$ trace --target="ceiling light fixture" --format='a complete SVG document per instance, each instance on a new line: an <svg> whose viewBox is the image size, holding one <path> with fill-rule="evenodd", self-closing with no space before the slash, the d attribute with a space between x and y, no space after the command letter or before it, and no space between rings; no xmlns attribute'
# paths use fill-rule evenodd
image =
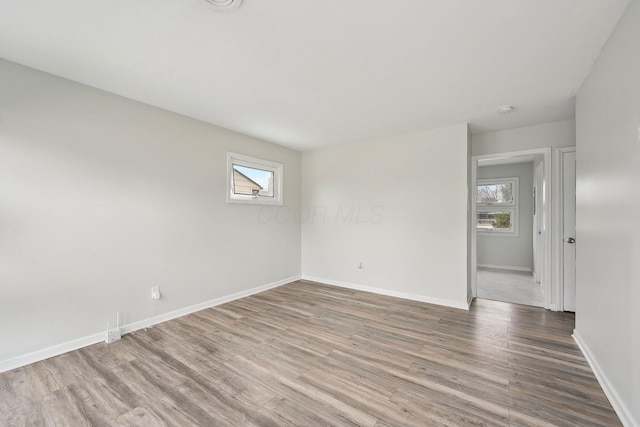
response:
<svg viewBox="0 0 640 427"><path fill-rule="evenodd" d="M242 0L207 0L207 2L211 4L216 11L223 12L234 10L241 6Z"/></svg>
<svg viewBox="0 0 640 427"><path fill-rule="evenodd" d="M497 110L497 113L502 114L506 114L510 113L515 109L513 108L515 107L506 105L506 106L499 107Z"/></svg>

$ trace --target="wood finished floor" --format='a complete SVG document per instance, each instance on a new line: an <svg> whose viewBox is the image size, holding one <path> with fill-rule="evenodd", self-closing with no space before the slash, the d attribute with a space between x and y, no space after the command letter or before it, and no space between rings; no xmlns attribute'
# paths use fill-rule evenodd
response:
<svg viewBox="0 0 640 427"><path fill-rule="evenodd" d="M572 314L551 312L538 308L477 299L469 312L302 281L297 282L157 325L151 329L130 334L111 344L99 344L0 374L0 425L5 426L283 426L428 426L432 425L545 426L612 426L621 425L571 336L575 321Z"/></svg>

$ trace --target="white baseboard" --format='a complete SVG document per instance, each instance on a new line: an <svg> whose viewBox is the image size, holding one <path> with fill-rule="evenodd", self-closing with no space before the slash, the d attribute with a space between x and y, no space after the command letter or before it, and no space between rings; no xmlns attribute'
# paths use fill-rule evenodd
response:
<svg viewBox="0 0 640 427"><path fill-rule="evenodd" d="M496 269L507 270L515 271L532 272L531 268L512 266L501 265L481 264L477 264L477 267L486 268Z"/></svg>
<svg viewBox="0 0 640 427"><path fill-rule="evenodd" d="M141 329L150 327L156 324L190 314L201 310L219 305L271 289L299 280L302 277L298 275L219 298L190 306L121 326L121 330L123 334L130 333ZM101 332L49 347L23 355L0 361L0 373L4 372L46 359L104 341L105 339L105 330Z"/></svg>
<svg viewBox="0 0 640 427"><path fill-rule="evenodd" d="M625 427L640 426L640 420L634 420L633 415L630 410L625 404L601 368L587 345L576 330L574 330L572 336L580 349L592 370L595 376L616 413Z"/></svg>
<svg viewBox="0 0 640 427"><path fill-rule="evenodd" d="M390 290L349 283L335 280L305 275L302 275L302 279L329 285L368 292L416 301L449 307L466 310L469 310L470 306L469 303L455 301L429 297L420 295L406 293Z"/></svg>
<svg viewBox="0 0 640 427"><path fill-rule="evenodd" d="M59 344L52 346L23 355L0 361L0 373L4 372L46 359L55 356L69 352L84 347L98 343L105 340L105 331L101 331L101 332Z"/></svg>
<svg viewBox="0 0 640 427"><path fill-rule="evenodd" d="M170 320L190 314L201 310L209 308L265 291L274 288L299 280L302 277L298 275L247 290L219 298L194 305L139 321L121 327L123 333L128 333L145 328Z"/></svg>

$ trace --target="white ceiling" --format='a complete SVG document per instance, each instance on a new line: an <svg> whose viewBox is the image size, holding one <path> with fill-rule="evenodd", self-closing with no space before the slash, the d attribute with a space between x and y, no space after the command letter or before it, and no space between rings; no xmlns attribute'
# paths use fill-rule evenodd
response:
<svg viewBox="0 0 640 427"><path fill-rule="evenodd" d="M574 117L574 97L629 0L244 0L241 9L219 14L204 0L0 0L0 57L146 103L296 149L302 150L417 131L467 121L474 132L505 129ZM516 110L508 115L496 115L497 106L514 105Z"/></svg>

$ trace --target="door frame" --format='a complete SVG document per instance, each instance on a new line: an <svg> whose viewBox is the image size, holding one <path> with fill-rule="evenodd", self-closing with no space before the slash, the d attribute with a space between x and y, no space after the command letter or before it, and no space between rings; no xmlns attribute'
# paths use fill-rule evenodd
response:
<svg viewBox="0 0 640 427"><path fill-rule="evenodd" d="M473 298L477 297L477 234L476 225L477 205L476 200L477 196L478 160L506 159L529 155L543 155L543 204L542 208L543 238L543 270L541 274L541 285L543 292L545 309L556 309L551 303L551 287L552 237L552 205L555 201L552 196L555 191L552 181L552 148L546 148L536 149L471 156L471 212L469 225L471 233L471 289Z"/></svg>
<svg viewBox="0 0 640 427"><path fill-rule="evenodd" d="M534 276L536 283L541 284L541 273L544 253L541 242L542 242L541 235L539 232L542 228L542 224L543 214L538 212L538 207L543 205L541 201L542 197L541 190L543 186L544 176L544 162L540 162L534 169L533 174L534 189L537 191L534 194L534 202L535 210L532 233L534 245L533 249L534 263Z"/></svg>
<svg viewBox="0 0 640 427"><path fill-rule="evenodd" d="M554 261L557 266L555 279L557 284L556 294L557 308L558 311L564 311L564 278L563 274L564 270L563 236L564 220L564 192L563 188L564 180L564 157L566 153L576 152L576 146L570 147L561 147L556 149L556 157L557 161L555 166L557 179L554 186L554 192L556 196L557 216L555 219L557 233L555 235L559 237L554 241L554 250L555 254Z"/></svg>

